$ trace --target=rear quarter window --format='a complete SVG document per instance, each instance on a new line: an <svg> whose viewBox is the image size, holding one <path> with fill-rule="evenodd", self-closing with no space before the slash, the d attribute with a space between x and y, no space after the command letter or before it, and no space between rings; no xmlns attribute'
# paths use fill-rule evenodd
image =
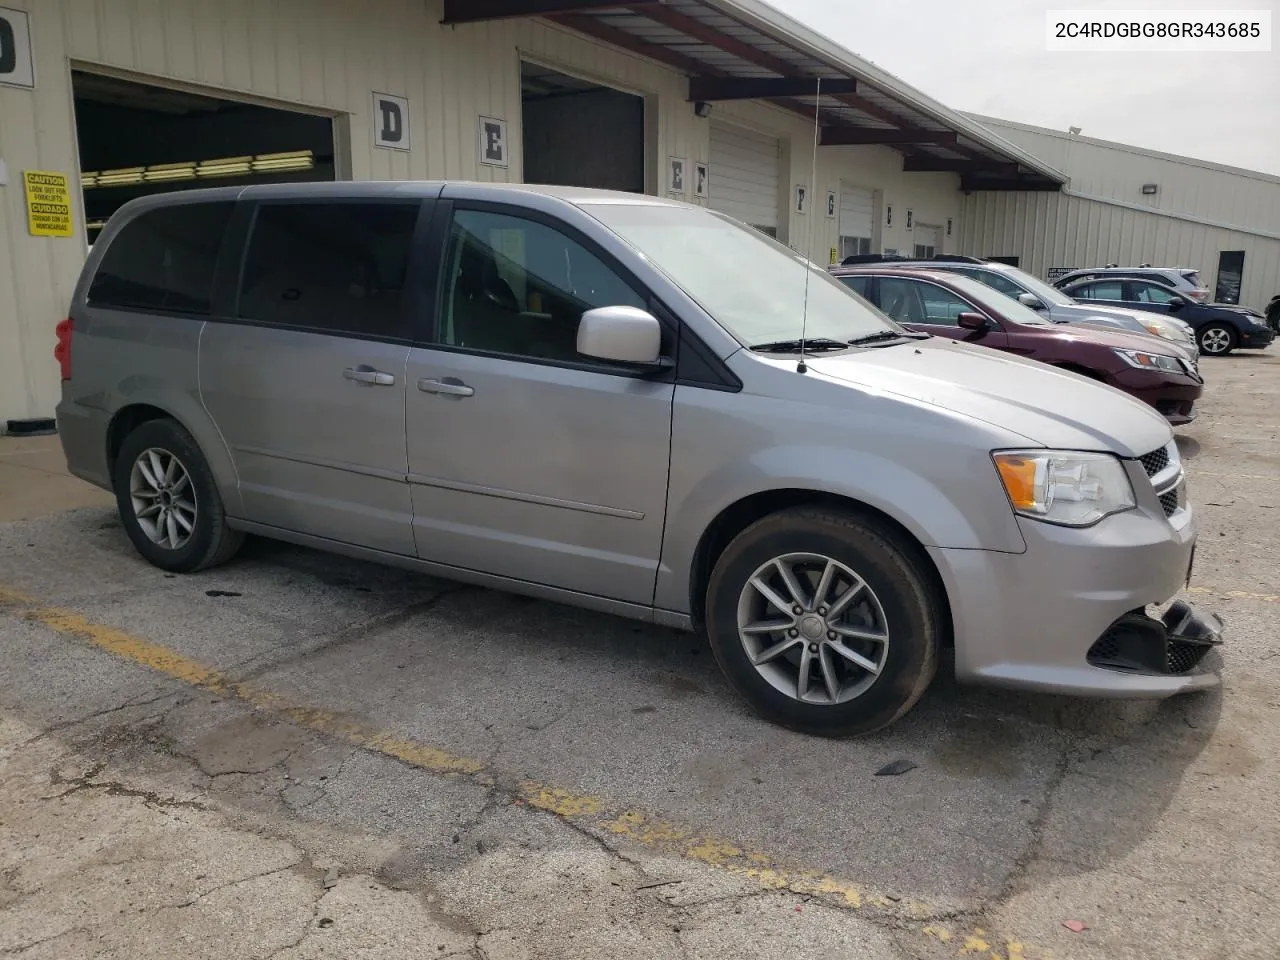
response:
<svg viewBox="0 0 1280 960"><path fill-rule="evenodd" d="M234 201L169 205L146 211L127 223L110 243L88 288L87 299L90 306L123 309L136 309L208 316L219 250L234 207Z"/></svg>

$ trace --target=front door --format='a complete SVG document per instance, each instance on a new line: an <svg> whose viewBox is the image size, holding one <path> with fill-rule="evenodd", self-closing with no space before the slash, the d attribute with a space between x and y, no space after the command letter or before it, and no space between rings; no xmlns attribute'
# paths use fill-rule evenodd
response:
<svg viewBox="0 0 1280 960"><path fill-rule="evenodd" d="M202 335L199 357L201 395L232 455L248 520L291 531L409 556L414 556L405 441L406 364L413 332L406 285L412 240L422 207L420 201L322 201L263 203L257 211L244 266L237 322L209 322Z"/></svg>
<svg viewBox="0 0 1280 960"><path fill-rule="evenodd" d="M516 208L458 204L449 227L433 343L411 351L408 369L408 457L418 555L426 560L637 604L651 605L661 548L668 477L674 384L625 374L588 360L576 352L577 325L584 310L610 305L648 306L644 292L610 259L561 223Z"/></svg>

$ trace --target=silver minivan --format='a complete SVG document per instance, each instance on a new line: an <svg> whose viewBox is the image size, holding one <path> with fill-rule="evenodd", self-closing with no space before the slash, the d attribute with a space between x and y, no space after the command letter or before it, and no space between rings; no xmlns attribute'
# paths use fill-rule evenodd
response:
<svg viewBox="0 0 1280 960"><path fill-rule="evenodd" d="M1083 377L974 345L908 332L796 252L721 214L662 198L575 189L457 183L338 183L199 190L132 200L111 219L87 261L57 347L64 384L57 420L70 471L115 493L125 528L141 556L164 570L190 573L231 559L246 532L705 633L726 677L769 720L822 735L863 733L888 725L918 701L945 655L960 680L1083 695L1160 697L1218 684L1222 622L1172 598L1189 579L1197 534L1171 427L1147 405Z"/></svg>

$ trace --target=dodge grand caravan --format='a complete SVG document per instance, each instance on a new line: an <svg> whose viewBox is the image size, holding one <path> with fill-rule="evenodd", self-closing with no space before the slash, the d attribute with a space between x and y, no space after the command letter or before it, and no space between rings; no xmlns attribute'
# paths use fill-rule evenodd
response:
<svg viewBox="0 0 1280 960"><path fill-rule="evenodd" d="M1161 697L1218 684L1222 621L1180 601L1164 606L1190 577L1196 527L1170 425L1150 407L1078 375L970 344L908 331L802 257L733 219L665 199L584 190L458 183L342 183L197 190L130 201L111 219L86 264L56 348L64 382L57 422L70 471L113 492L136 551L164 571L193 572L231 559L246 532L707 633L720 667L749 704L772 721L824 735L870 732L905 714L929 685L943 648L953 645L958 679L1072 694Z"/></svg>

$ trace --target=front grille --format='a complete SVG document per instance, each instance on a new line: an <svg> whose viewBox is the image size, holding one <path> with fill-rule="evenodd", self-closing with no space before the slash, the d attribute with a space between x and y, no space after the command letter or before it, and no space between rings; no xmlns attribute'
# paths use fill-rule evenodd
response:
<svg viewBox="0 0 1280 960"><path fill-rule="evenodd" d="M1087 662L1093 666L1133 673L1180 675L1194 671L1212 648L1220 642L1220 635L1204 628L1204 623L1179 620L1180 605L1176 602L1160 621L1139 610L1132 611L1116 620L1092 645L1087 653Z"/></svg>
<svg viewBox="0 0 1280 960"><path fill-rule="evenodd" d="M1140 459L1146 472L1149 477L1155 476L1168 467L1170 461L1168 452L1166 448L1161 448L1141 457Z"/></svg>
<svg viewBox="0 0 1280 960"><path fill-rule="evenodd" d="M1197 667L1211 648L1208 644L1192 643L1171 639L1166 644L1166 671L1171 674L1186 674Z"/></svg>
<svg viewBox="0 0 1280 960"><path fill-rule="evenodd" d="M1161 495L1159 499L1165 516L1169 517L1176 513L1180 506L1180 487Z"/></svg>

